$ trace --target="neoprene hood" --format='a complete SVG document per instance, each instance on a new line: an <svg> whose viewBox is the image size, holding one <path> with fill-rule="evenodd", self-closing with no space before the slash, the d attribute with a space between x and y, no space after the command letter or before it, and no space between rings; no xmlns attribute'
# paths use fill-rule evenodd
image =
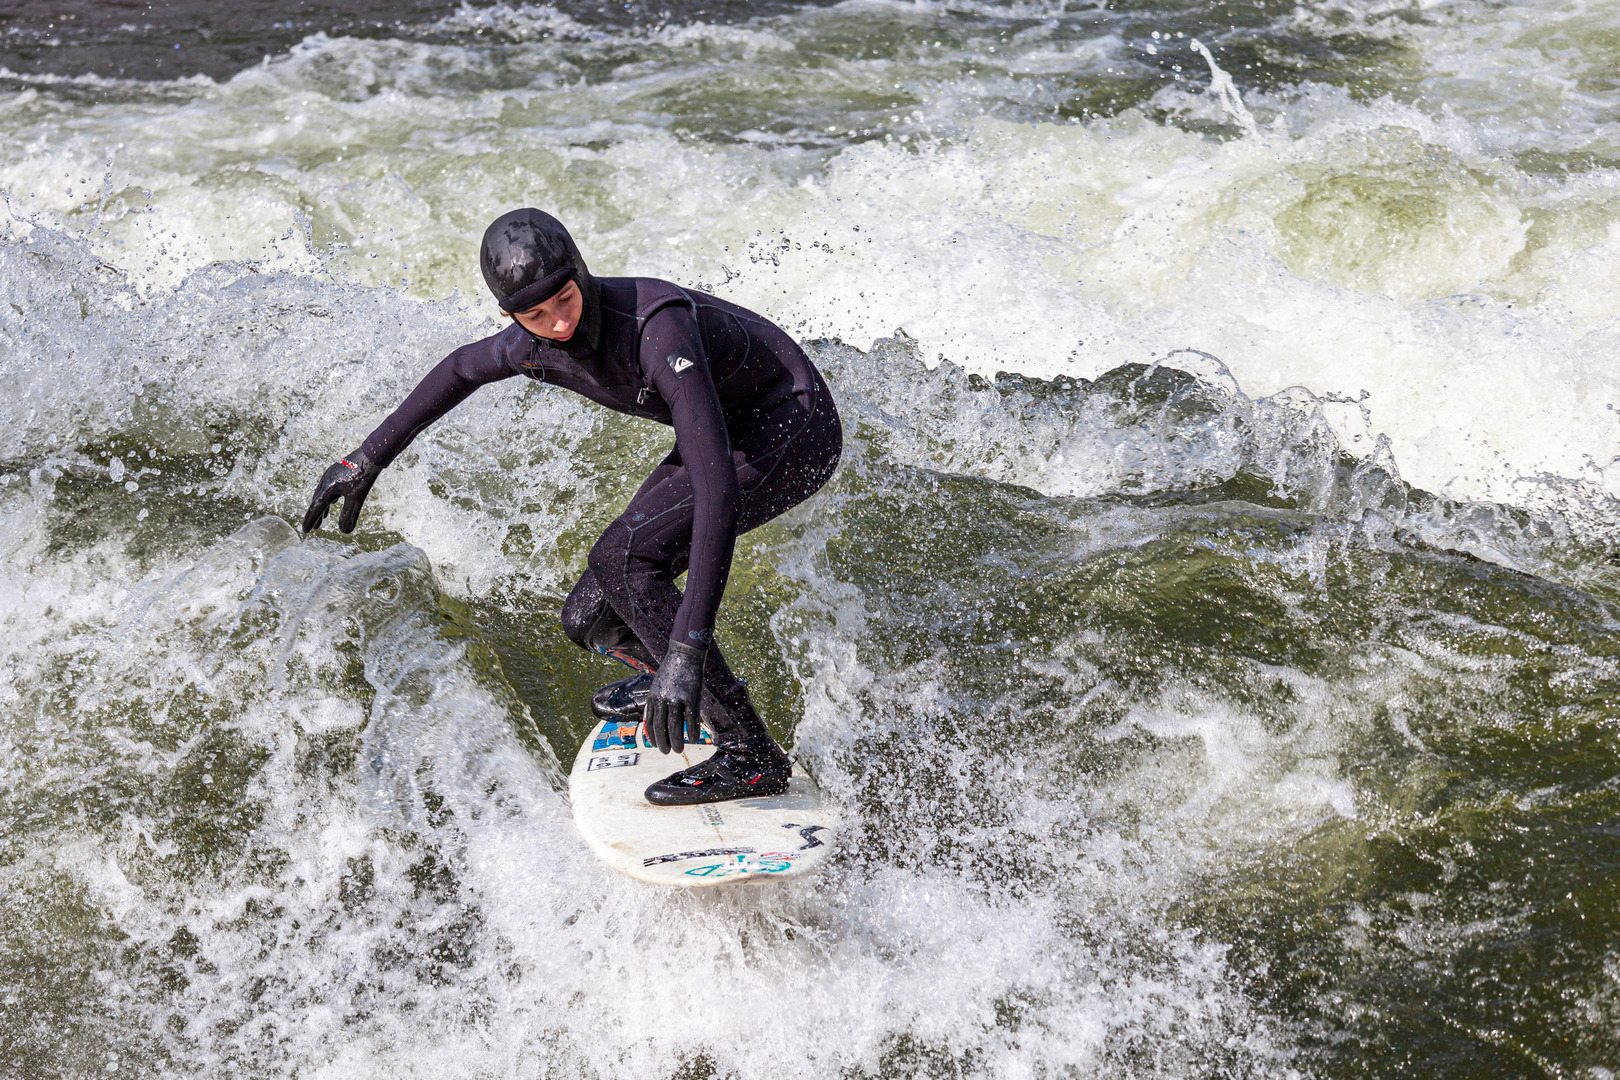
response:
<svg viewBox="0 0 1620 1080"><path fill-rule="evenodd" d="M480 267L485 281L505 313L526 311L556 294L571 278L580 288L584 308L579 325L571 339L556 344L572 355L594 351L599 341L600 319L599 289L570 234L559 220L536 208L520 208L500 216L486 229L481 246Z"/></svg>

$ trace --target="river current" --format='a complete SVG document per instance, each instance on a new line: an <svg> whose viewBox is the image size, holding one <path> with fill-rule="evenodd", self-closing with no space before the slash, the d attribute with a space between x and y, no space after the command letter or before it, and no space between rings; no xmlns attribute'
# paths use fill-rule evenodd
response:
<svg viewBox="0 0 1620 1080"><path fill-rule="evenodd" d="M522 5L110 4L6 2L0 24L0 1077L499 1078L1612 1077L1620 1052L1620 3L1561 0ZM518 379L485 388L421 437L378 482L356 535L295 533L313 483L451 349L499 326L475 263L484 224L518 204L557 212L597 272L661 275L758 309L794 333L829 377L849 428L842 469L816 499L741 540L718 634L769 718L846 822L832 868L812 880L686 893L641 887L596 863L572 828L564 774L589 726L589 691L619 673L561 636L556 613L592 542L669 444L669 433Z"/></svg>

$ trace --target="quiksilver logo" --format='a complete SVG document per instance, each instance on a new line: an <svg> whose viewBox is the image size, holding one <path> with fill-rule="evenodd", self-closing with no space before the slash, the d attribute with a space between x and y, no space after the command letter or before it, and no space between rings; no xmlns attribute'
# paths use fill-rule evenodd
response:
<svg viewBox="0 0 1620 1080"><path fill-rule="evenodd" d="M676 355L671 357L668 361L673 371L678 375L683 373L690 368L694 366L694 362L684 357Z"/></svg>

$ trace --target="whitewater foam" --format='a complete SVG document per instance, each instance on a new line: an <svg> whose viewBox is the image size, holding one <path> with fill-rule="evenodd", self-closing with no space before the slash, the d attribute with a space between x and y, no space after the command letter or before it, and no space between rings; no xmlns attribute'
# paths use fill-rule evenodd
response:
<svg viewBox="0 0 1620 1080"><path fill-rule="evenodd" d="M1614 381L1616 232L1602 32L1562 5L1306 6L1265 27L1167 29L1179 14L850 2L728 24L613 27L539 7L470 8L387 40L319 35L231 78L158 84L0 74L0 555L0 766L5 814L0 1028L21 1071L332 1076L1288 1075L1325 1046L1412 1046L1429 1000L1474 1003L1466 950L1534 927L1567 949L1493 967L1514 1010L1540 992L1578 1002L1527 1021L1573 1071L1611 1051L1613 968L1551 857L1602 836L1613 680ZM314 481L454 346L499 327L471 255L489 216L537 202L574 224L593 268L703 283L788 325L830 376L851 429L843 469L815 501L742 540L722 632L775 725L849 820L850 846L817 882L707 897L646 892L585 858L559 787L599 667L555 631L555 609L590 543L668 440L521 379L486 388L422 436L376 486L356 537L300 541L292 529ZM1275 29L1400 55L1366 85L1253 78L1242 51ZM1445 1032L1521 1030L1489 1000Z"/></svg>

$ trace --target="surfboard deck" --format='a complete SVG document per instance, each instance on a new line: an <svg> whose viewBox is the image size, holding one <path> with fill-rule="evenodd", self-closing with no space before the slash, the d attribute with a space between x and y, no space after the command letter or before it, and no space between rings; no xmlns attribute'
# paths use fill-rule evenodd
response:
<svg viewBox="0 0 1620 1080"><path fill-rule="evenodd" d="M688 744L683 753L660 754L636 722L612 719L600 722L582 745L571 770L569 785L575 823L593 853L612 868L646 883L682 887L701 887L784 879L814 872L832 852L837 829L810 777L796 764L788 792L776 796L681 807L659 807L647 802L643 793L651 783L706 759L715 752L707 729L700 744Z"/></svg>

